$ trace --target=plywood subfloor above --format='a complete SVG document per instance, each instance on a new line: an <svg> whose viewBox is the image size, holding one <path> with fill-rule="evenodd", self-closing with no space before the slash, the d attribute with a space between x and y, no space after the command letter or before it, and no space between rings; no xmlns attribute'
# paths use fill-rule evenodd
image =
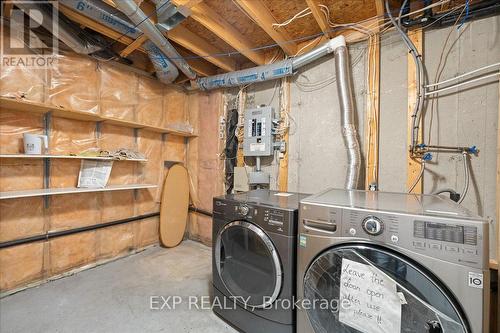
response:
<svg viewBox="0 0 500 333"><path fill-rule="evenodd" d="M234 1L230 0L203 0L206 4L217 12L222 14L226 21L230 24L250 41L254 46L259 47L272 44L274 43L273 39L249 17L240 9ZM274 1L263 1L267 5Z"/></svg>
<svg viewBox="0 0 500 333"><path fill-rule="evenodd" d="M279 23L284 22L303 10L309 8L305 0L293 0L281 1L277 1L272 1L266 2L266 4L273 15ZM314 18L312 14L298 19L283 27L276 28L277 31L284 30L290 34L294 38L300 38L321 33L321 29ZM318 3L322 3L319 0Z"/></svg>

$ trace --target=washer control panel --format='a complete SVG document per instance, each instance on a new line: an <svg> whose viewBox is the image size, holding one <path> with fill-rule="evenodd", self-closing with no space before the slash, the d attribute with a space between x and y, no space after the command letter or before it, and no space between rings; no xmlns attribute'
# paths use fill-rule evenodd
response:
<svg viewBox="0 0 500 333"><path fill-rule="evenodd" d="M464 221L447 219L436 217L430 217L424 221L423 217L398 214L393 214L353 209L343 209L342 216L342 236L368 239L398 247L405 248L413 252L422 254L465 265L481 268L488 263L488 252L483 249L488 230L480 223L473 221Z"/></svg>
<svg viewBox="0 0 500 333"><path fill-rule="evenodd" d="M376 236L382 234L384 230L384 223L378 218L374 216L369 216L364 219L362 223L362 227L365 232L370 235Z"/></svg>
<svg viewBox="0 0 500 333"><path fill-rule="evenodd" d="M358 237L372 239L382 242L386 242L394 244L399 243L400 235L400 219L396 215L374 212L369 212L358 210L343 209L342 214L342 235L346 237Z"/></svg>

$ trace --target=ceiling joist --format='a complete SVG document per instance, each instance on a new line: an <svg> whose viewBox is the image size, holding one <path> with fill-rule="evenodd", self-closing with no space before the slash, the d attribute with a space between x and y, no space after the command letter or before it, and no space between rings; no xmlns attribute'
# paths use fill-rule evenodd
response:
<svg viewBox="0 0 500 333"><path fill-rule="evenodd" d="M131 53L142 46L143 43L148 39L146 35L143 34L134 41L128 45L125 49L120 52L120 56L122 57L126 57Z"/></svg>
<svg viewBox="0 0 500 333"><path fill-rule="evenodd" d="M243 35L239 32L221 16L211 8L202 2L191 8L192 14L190 17L210 30L220 38L230 45L236 50L256 64L261 65L265 63L265 58L263 54L254 50L254 45ZM186 1L178 0L173 0L174 4L179 6L184 4Z"/></svg>
<svg viewBox="0 0 500 333"><path fill-rule="evenodd" d="M228 71L232 71L236 70L236 62L232 59L227 57L207 56L224 53L222 51L212 45L204 39L200 37L181 25L179 25L167 33L169 39L170 39L201 57L222 69Z"/></svg>
<svg viewBox="0 0 500 333"><path fill-rule="evenodd" d="M320 9L319 4L317 0L306 0L308 6L313 16L320 28L323 33L328 37L333 37L329 24L326 19L325 15L323 13Z"/></svg>
<svg viewBox="0 0 500 333"><path fill-rule="evenodd" d="M273 24L278 24L278 23L264 3L260 0L235 0L238 6L244 11L277 43L278 43L285 53L290 56L294 56L297 52L297 44L291 40L293 39L284 29L276 30Z"/></svg>

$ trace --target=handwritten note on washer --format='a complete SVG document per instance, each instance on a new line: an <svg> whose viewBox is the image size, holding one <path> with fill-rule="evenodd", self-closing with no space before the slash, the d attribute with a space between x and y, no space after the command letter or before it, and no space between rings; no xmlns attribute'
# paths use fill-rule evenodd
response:
<svg viewBox="0 0 500 333"><path fill-rule="evenodd" d="M396 289L396 283L387 277L379 270L369 265L363 264L350 260L344 258L342 262L341 282L340 291L340 304L344 305L340 307L339 320L344 324L350 326L362 332L371 333L400 333L401 321L401 302Z"/></svg>

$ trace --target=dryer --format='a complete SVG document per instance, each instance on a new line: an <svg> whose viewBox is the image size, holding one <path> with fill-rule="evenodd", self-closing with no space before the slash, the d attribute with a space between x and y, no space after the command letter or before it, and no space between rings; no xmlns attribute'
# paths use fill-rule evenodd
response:
<svg viewBox="0 0 500 333"><path fill-rule="evenodd" d="M297 331L301 333L324 332L367 332L372 333L429 332L478 333L488 332L489 277L488 222L450 200L432 195L421 195L330 189L301 201L299 214L297 298L317 303L299 309L297 315ZM326 306L320 307L323 301L330 301Z"/></svg>
<svg viewBox="0 0 500 333"><path fill-rule="evenodd" d="M305 195L264 190L256 190L238 194L232 194L214 199L213 222L213 301L223 305L213 307L215 313L240 331L251 333L271 332L276 333L295 333L296 321L293 300L295 296L296 276L296 256L298 209L299 202Z"/></svg>

